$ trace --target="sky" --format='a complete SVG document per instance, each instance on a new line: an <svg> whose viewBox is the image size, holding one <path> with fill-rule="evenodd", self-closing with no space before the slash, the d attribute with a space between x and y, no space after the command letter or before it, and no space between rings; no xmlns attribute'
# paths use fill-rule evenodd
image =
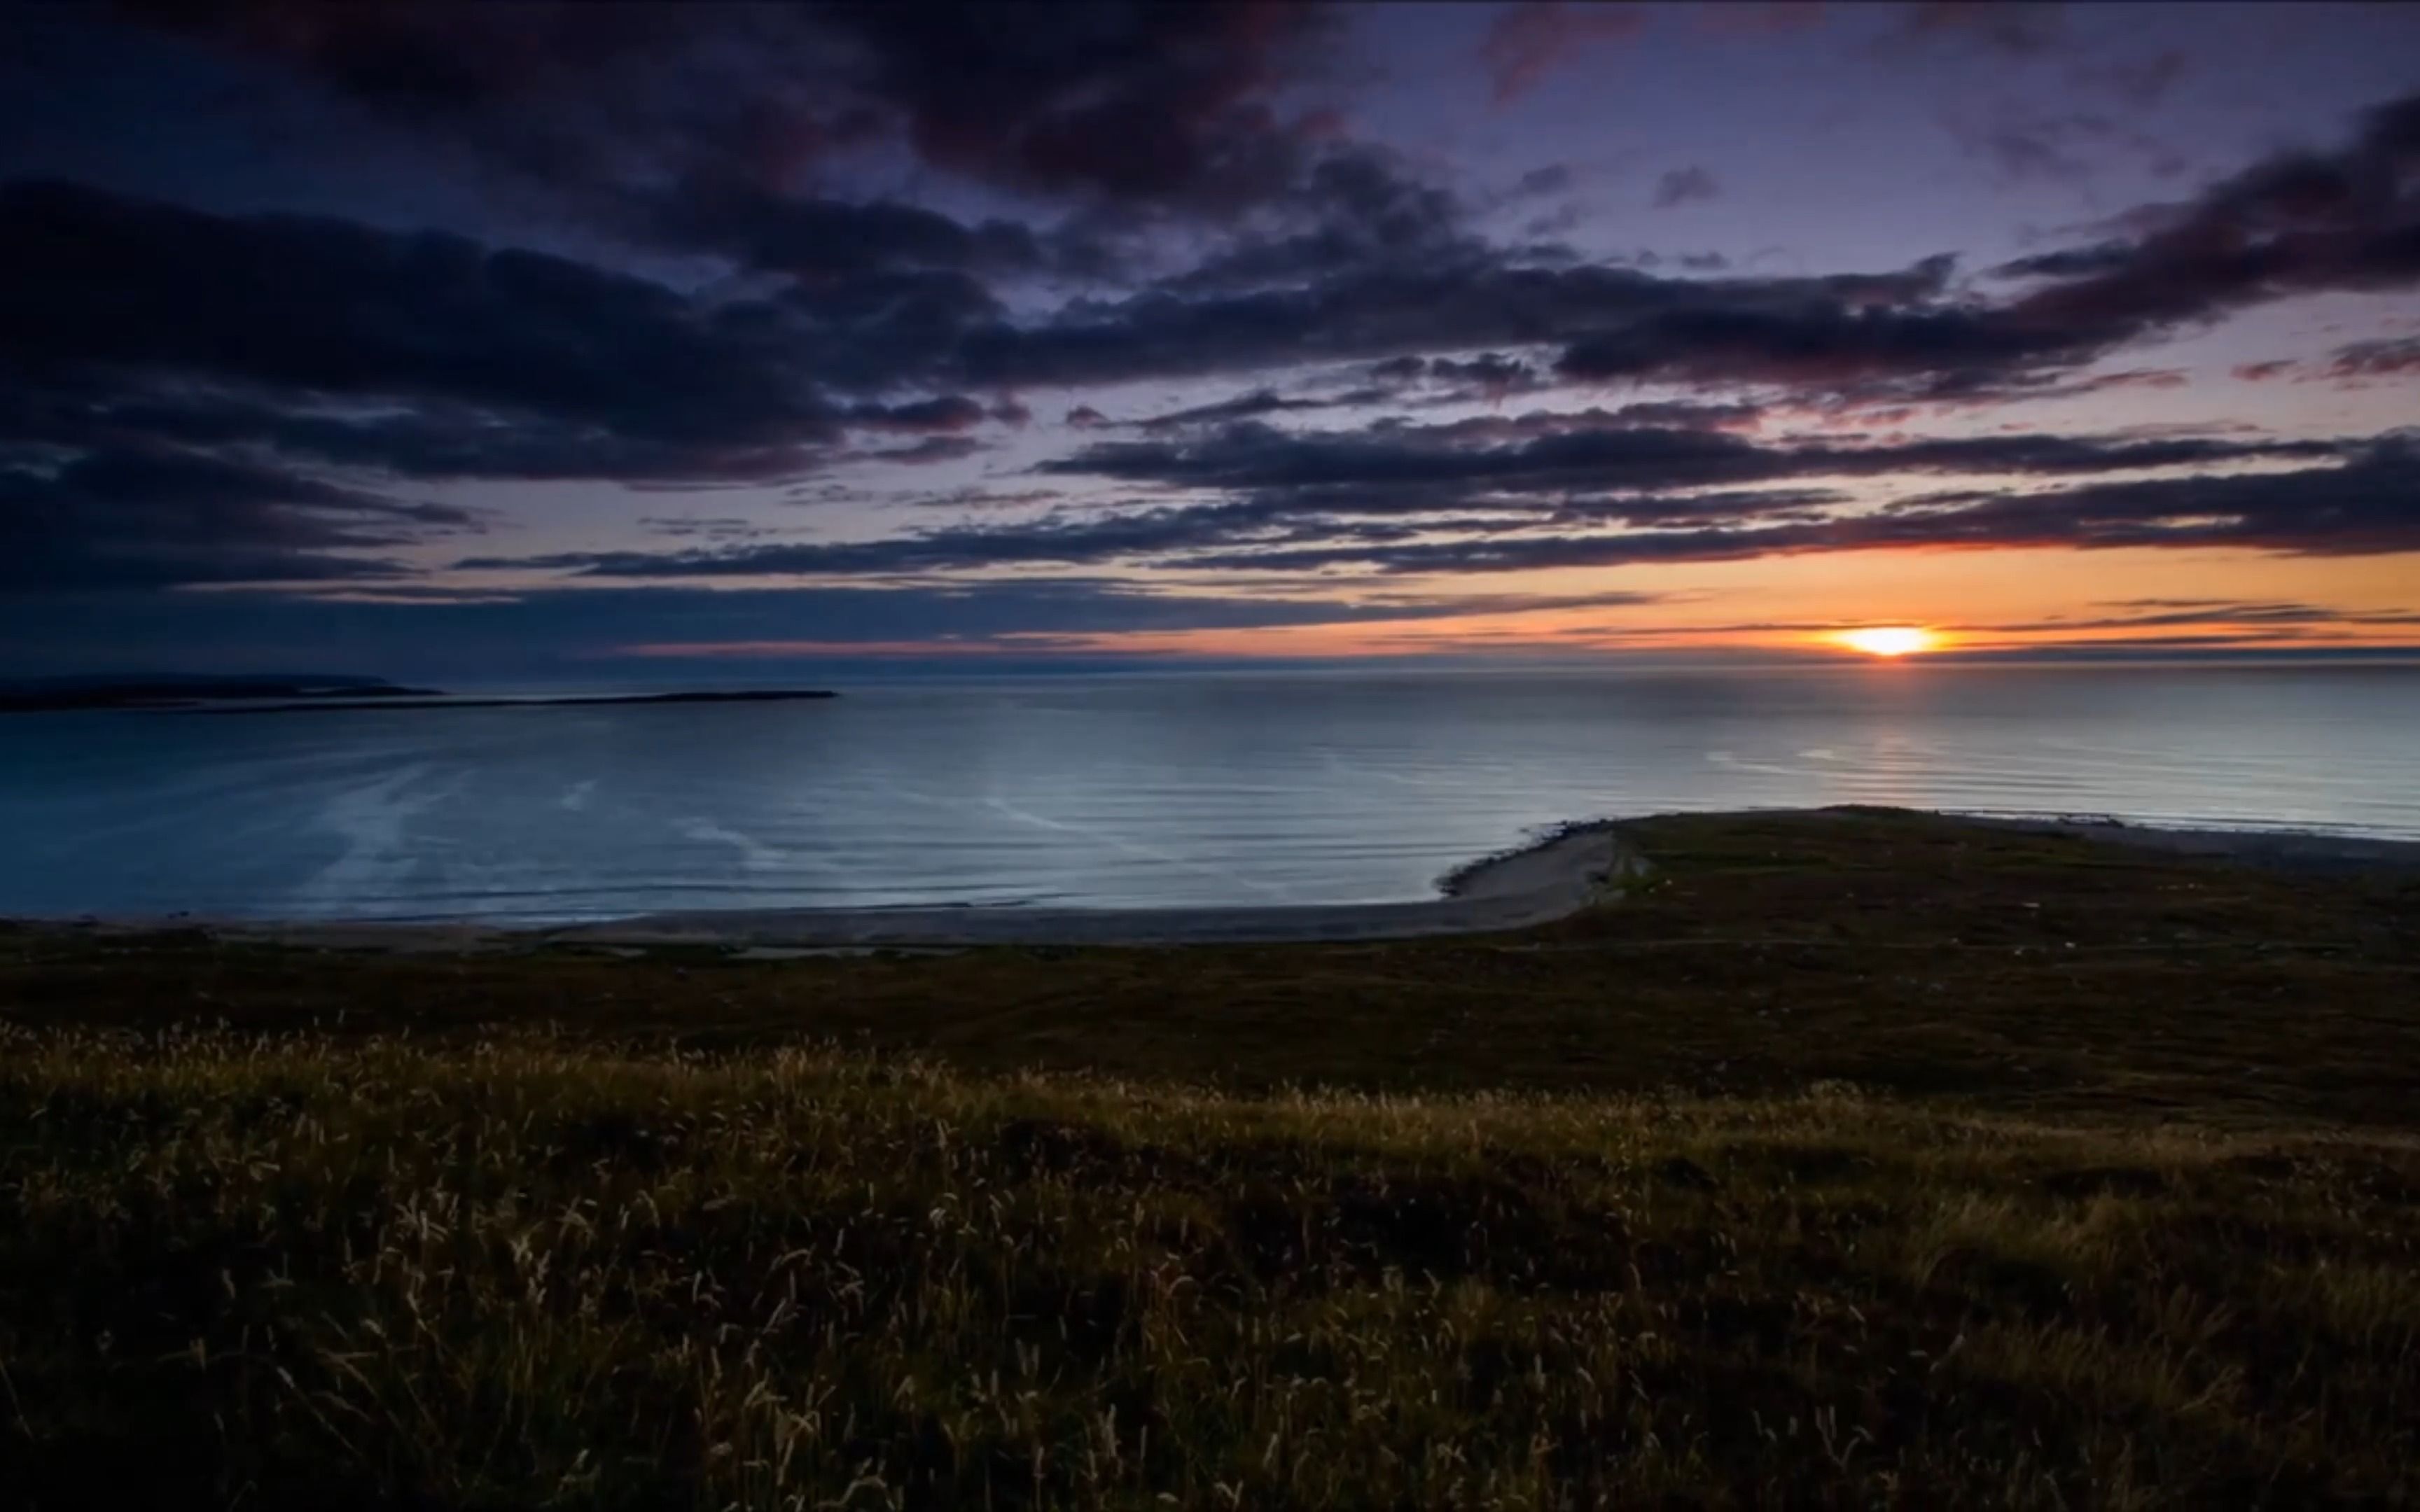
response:
<svg viewBox="0 0 2420 1512"><path fill-rule="evenodd" d="M2420 649L2420 8L2376 5L1405 5L413 4L232 0L0 10L0 663L15 673L326 671L475 681L750 679L801 668L1149 666L1375 657L1521 659L1838 655L1840 630L1916 625L1967 654L2183 655Z"/></svg>

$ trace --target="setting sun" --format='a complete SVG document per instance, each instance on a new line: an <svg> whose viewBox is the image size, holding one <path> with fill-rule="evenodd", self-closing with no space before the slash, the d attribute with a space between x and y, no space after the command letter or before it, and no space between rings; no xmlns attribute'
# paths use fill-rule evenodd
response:
<svg viewBox="0 0 2420 1512"><path fill-rule="evenodd" d="M1880 657L1898 657L1932 649L1938 641L1932 631L1914 626L1878 626L1838 632L1834 638L1838 642L1856 651Z"/></svg>

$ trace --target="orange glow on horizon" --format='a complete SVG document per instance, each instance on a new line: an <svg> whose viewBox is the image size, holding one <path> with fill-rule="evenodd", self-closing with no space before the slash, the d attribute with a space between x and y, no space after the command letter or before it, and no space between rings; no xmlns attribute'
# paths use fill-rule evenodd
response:
<svg viewBox="0 0 2420 1512"><path fill-rule="evenodd" d="M865 641L823 637L661 641L613 646L608 654L666 659L895 656L989 661L1057 655L1261 659L1533 656L1552 658L1699 653L1887 666L1947 653L2006 657L2087 648L2105 656L2133 648L2329 653L2358 649L2420 651L2420 602L2413 599L2420 552L2359 559L2123 549L2092 554L2046 548L2000 553L1877 551L1761 559L1646 572L1554 571L1485 579L1464 612L1419 612L1418 599L1432 592L1449 605L1471 584L1450 579L1342 584L1308 601L1336 613L1292 623L986 633ZM1930 639L1914 647L1861 643L1873 632L1920 631ZM2308 618L2281 618L2268 611L2280 603L2309 607ZM1180 604L1199 583L1168 584L1170 601Z"/></svg>
<svg viewBox="0 0 2420 1512"><path fill-rule="evenodd" d="M1931 630L1919 626L1897 625L1868 627L1837 632L1831 639L1840 645L1876 657L1897 658L1935 649L1940 643L1940 638Z"/></svg>

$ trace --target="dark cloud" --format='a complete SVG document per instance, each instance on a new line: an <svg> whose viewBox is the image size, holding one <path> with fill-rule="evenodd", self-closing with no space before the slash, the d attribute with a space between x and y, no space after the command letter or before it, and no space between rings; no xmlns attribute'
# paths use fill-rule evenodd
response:
<svg viewBox="0 0 2420 1512"><path fill-rule="evenodd" d="M745 324L762 321L765 338L779 344L788 361L828 388L850 392L882 392L934 382L934 374L960 365L957 352L970 332L992 328L1007 319L1004 305L985 284L961 270L892 270L790 285L760 307L746 306L720 317Z"/></svg>
<svg viewBox="0 0 2420 1512"><path fill-rule="evenodd" d="M1526 362L1490 351L1469 360L1437 359L1429 363L1428 376L1434 379L1466 385L1470 393L1492 400L1544 386L1537 372Z"/></svg>
<svg viewBox="0 0 2420 1512"><path fill-rule="evenodd" d="M1717 198L1721 192L1718 182L1710 171L1700 166L1692 165L1666 171L1658 179L1652 200L1653 208L1663 209Z"/></svg>
<svg viewBox="0 0 2420 1512"><path fill-rule="evenodd" d="M1247 490L1364 488L1404 490L1511 491L1524 493L1669 489L1798 477L1888 475L1912 472L2078 473L2241 462L2325 460L2346 455L2345 442L2200 439L2115 440L2032 434L1909 440L1891 444L1760 446L1712 423L1742 423L1748 417L1728 409L1697 413L1698 427L1679 430L1642 423L1670 412L1656 405L1623 411L1534 415L1503 422L1475 421L1437 426L1382 425L1358 433L1305 436L1244 423L1200 440L1106 442L1046 465L1042 471L1182 487ZM1334 507L1335 495L1321 493L1322 507Z"/></svg>
<svg viewBox="0 0 2420 1512"><path fill-rule="evenodd" d="M2224 599L2154 599L2116 600L2102 606L2125 612L2078 617L2066 615L2025 621L1960 625L1962 631L1993 634L2071 632L2081 630L2126 630L2207 625L2278 626L2397 626L2420 625L2420 613L2351 611L2295 601Z"/></svg>
<svg viewBox="0 0 2420 1512"><path fill-rule="evenodd" d="M1998 266L1989 270L1993 276L2014 278L2033 277L2070 278L2096 276L2124 268L2133 255L2132 245L2126 241L2116 240L2026 256Z"/></svg>
<svg viewBox="0 0 2420 1512"><path fill-rule="evenodd" d="M114 380L299 392L328 401L423 400L520 416L598 435L699 447L791 445L829 439L833 420L771 321L744 307L707 310L659 285L546 255L488 248L450 234L392 234L336 220L288 216L223 217L58 183L0 186L0 374L27 409L25 393Z"/></svg>
<svg viewBox="0 0 2420 1512"><path fill-rule="evenodd" d="M562 147L564 181L631 239L721 259L679 286L560 256L317 216L214 214L55 182L0 186L0 428L13 489L51 543L23 555L66 581L162 583L378 574L405 541L459 526L386 499L400 479L602 479L649 486L786 481L839 461L916 464L972 455L981 425L1019 424L1032 387L1226 378L1245 393L1142 422L1146 440L1088 448L1042 471L1227 494L1223 502L883 543L798 548L800 573L1277 550L1441 551L1504 505L1649 522L1694 517L1686 492L1833 475L1957 471L2061 473L2334 456L2330 444L2014 439L1761 448L1734 434L1792 398L1810 409L2086 394L2170 378L2084 370L2114 348L2273 298L2420 282L2419 97L2372 112L2341 151L2273 158L2182 203L2132 212L2101 242L2006 264L1996 296L1959 283L1947 256L1872 275L1679 278L1480 240L1460 204L1389 155L1273 116L1268 93L1325 24L1288 8L1104 7L1032 13L1032 37L1002 39L998 15L830 7L613 14L588 34L566 9L276 11L240 4L193 13L206 36L267 48L391 117L442 127L504 158ZM1078 232L801 193L776 147L812 156L867 125L849 111L893 123L927 160L998 184L1097 201ZM1310 438L1233 422L1394 397L1406 410L1575 384L1756 385L1754 393ZM1111 294L1054 303L1050 277L1172 210L1227 207L1187 243L1192 265L1155 281L1137 262ZM159 486L188 514L147 512L94 485L130 458L245 478L239 505L189 482ZM1298 395L1239 375L1350 366L1372 380L1350 393ZM2328 375L2356 380L2407 370L2409 342L2345 347ZM755 36L765 51L709 64L695 38ZM1846 529L1828 517L1722 527L1728 534ZM796 111L752 121L727 108L768 87ZM672 68L696 117L637 85ZM728 99L689 89L705 67L738 70ZM971 79L973 47L1004 57L999 79ZM628 100L586 97L628 73ZM1078 403L1067 424L1107 423Z"/></svg>
<svg viewBox="0 0 2420 1512"><path fill-rule="evenodd" d="M1514 183L1513 193L1525 196L1545 196L1568 192L1575 183L1575 175L1571 167L1564 163L1552 163L1527 172Z"/></svg>
<svg viewBox="0 0 2420 1512"><path fill-rule="evenodd" d="M1293 180L1272 188L1229 244L1156 286L1161 293L1182 296L1231 294L1303 285L1357 271L1441 264L1488 257L1490 250L1466 228L1466 209L1455 195L1417 177L1394 154L1373 147L1331 143L1306 159Z"/></svg>
<svg viewBox="0 0 2420 1512"><path fill-rule="evenodd" d="M2238 379L2258 382L2288 378L2297 382L2332 381L2348 386L2363 386L2371 380L2420 375L2420 338L2376 338L2335 347L2325 362L2300 362L2288 359L2274 359L2236 365L2230 372Z"/></svg>
<svg viewBox="0 0 2420 1512"><path fill-rule="evenodd" d="M1375 363L1367 369L1368 384L1337 396L1333 402L1340 405L1381 403L1390 399L1425 408L1479 402L1497 404L1512 395L1531 393L1557 386L1554 380L1525 359L1490 350L1467 358L1406 356Z"/></svg>
<svg viewBox="0 0 2420 1512"><path fill-rule="evenodd" d="M634 3L600 8L561 0L323 7L301 0L130 0L113 8L128 20L287 67L295 73L411 130L449 136L485 158L551 187L618 185L629 177L779 176L871 128L863 106L837 101L838 58L803 14L788 7L711 8Z"/></svg>
<svg viewBox="0 0 2420 1512"><path fill-rule="evenodd" d="M968 488L939 495L920 495L909 501L917 507L927 509L960 508L976 510L1029 508L1059 502L1061 496L1056 489L1031 489L1004 491L977 488Z"/></svg>
<svg viewBox="0 0 2420 1512"><path fill-rule="evenodd" d="M1528 263L1459 238L1450 215L1371 153L1341 157L1314 174L1345 222L1385 227L1398 211L1436 235L1365 237L1336 263L1294 260L1295 282L1235 291L1187 281L1017 319L968 267L902 265L982 261L985 235L944 221L807 202L787 208L853 228L830 239L820 265L768 298L713 300L558 257L302 216L217 216L51 183L0 190L1 422L66 433L203 438L422 476L619 477L659 481L779 477L814 467L854 424L906 424L829 395L923 390L940 396L881 401L904 416L922 405L972 418L975 401L949 392L1202 377L1307 363L1380 359L1380 382L1437 381L1488 399L1545 382L1512 356L1422 356L1557 344L1559 380L1780 385L1874 403L2059 393L2060 376L2124 341L2257 298L2319 286L2381 286L2420 267L2403 162L2420 104L2372 112L2356 145L2333 158L2279 160L2141 224L2133 238L2009 266L2035 285L2000 303L1950 296L1947 257L1885 274L1669 280L1635 269ZM1280 265L1303 249L1269 241Z"/></svg>
<svg viewBox="0 0 2420 1512"><path fill-rule="evenodd" d="M1871 424L1906 420L1917 411L1911 406L1920 401L1945 412L1955 409L1976 410L2018 403L2092 396L2131 390L2163 390L2182 388L2192 380L2179 369L2123 369L2071 377L2053 371L2025 371L1993 374L1985 369L1948 374L1911 383L1902 379L1879 379L1865 385L1845 385L1837 390L1833 400L1813 405L1813 412L1851 413Z"/></svg>
<svg viewBox="0 0 2420 1512"><path fill-rule="evenodd" d="M1544 416L1527 440L1468 446L1484 421L1435 427L1380 426L1351 437L1295 437L1246 424L1202 441L1107 443L1049 469L1224 494L1222 501L1100 515L1061 511L1012 525L967 526L874 541L780 545L726 551L584 553L539 559L473 559L464 566L569 571L602 578L901 575L1033 564L1147 563L1202 570L1303 571L1352 566L1390 572L1490 570L1926 545L2272 545L2330 537L2344 550L2393 549L2391 532L2362 536L2325 509L2293 526L2278 503L2302 486L2314 501L2400 490L2408 517L2414 475L2408 454L2391 444L2206 440L2102 440L2038 435L1918 440L1879 445L1761 447L1730 434L1601 426L1556 429ZM1849 512L1847 496L1793 481L1933 473L2067 475L2234 463L2331 460L2342 466L2275 474L2095 483L2058 492L1935 495L1877 514ZM2258 501L2258 522L2229 526L2222 517L2239 496ZM2359 502L2365 517L2391 517L2397 505Z"/></svg>
<svg viewBox="0 0 2420 1512"><path fill-rule="evenodd" d="M1739 521L1602 533L1553 532L1368 547L1347 541L1277 550L1212 551L1187 559L1195 568L1306 571L1351 567L1394 574L1438 574L1624 565L1887 548L2238 548L2308 555L2351 555L2420 550L2420 460L2403 444L2389 442L2335 467L2293 471L2095 483L2029 494L1947 494L1873 514L1807 516L1802 503L1788 506L1794 517L1779 523Z"/></svg>
<svg viewBox="0 0 2420 1512"><path fill-rule="evenodd" d="M846 422L853 426L892 431L935 432L957 432L970 429L990 416L990 412L980 403L965 395L950 394L895 405L858 405L845 411Z"/></svg>
<svg viewBox="0 0 2420 1512"><path fill-rule="evenodd" d="M638 239L668 246L719 252L750 268L819 281L898 270L957 270L1016 272L1040 270L1052 262L1055 254L1031 227L996 218L970 226L931 209L892 202L857 202L784 196L750 184L696 181L634 200L623 226Z"/></svg>
<svg viewBox="0 0 2420 1512"><path fill-rule="evenodd" d="M2420 375L2420 338L2373 340L2350 344L2336 349L2325 368L2326 377L2338 379L2357 379Z"/></svg>
<svg viewBox="0 0 2420 1512"><path fill-rule="evenodd" d="M962 296L954 274L885 274L843 280L868 301L830 313L802 294L783 304L705 302L647 281L539 254L489 248L448 234L396 234L319 217L218 216L62 184L0 186L0 439L66 450L199 449L235 463L264 456L417 478L606 478L650 484L787 479L837 457L848 432L956 433L1020 411L959 394L841 404L824 394L820 378L861 377L866 362L886 372L995 309L985 295ZM943 451L930 446L887 454L901 461L932 460Z"/></svg>
<svg viewBox="0 0 2420 1512"><path fill-rule="evenodd" d="M2258 300L2315 288L2403 286L2420 275L2420 242L2404 161L2420 100L2376 111L2347 150L2267 162L2188 204L2134 215L2127 237L2001 269L2040 282L2008 301L1948 299L1944 279L1609 281L1612 271L1478 242L1455 201L1379 149L1337 139L1332 121L1280 119L1274 92L1317 65L1335 25L1320 7L1279 4L621 6L303 6L289 0L222 0L219 4L130 8L149 23L274 58L388 116L543 169L551 183L582 183L627 233L798 277L764 327L817 385L849 392L997 382L1087 383L1227 373L1281 361L1296 336L1313 358L1371 358L1555 341L1567 348L1559 372L1575 380L1652 376L1694 382L1782 382L1978 395L2096 358L2117 346ZM926 161L1001 184L1128 206L1217 208L1232 235L1189 269L1133 296L1013 320L987 280L1072 264L1057 237L1012 221L962 222L921 207L812 196L799 188L822 153L892 130ZM1527 4L1495 18L1485 48L1499 86L1514 92L1581 41L1637 28L1636 10ZM1969 39L2013 53L2043 52L2056 32L2047 12L1954 6L1916 7L1903 21L1909 37ZM1662 199L1687 199L1711 182L1700 167L1668 173ZM1099 244L1073 261L1134 275ZM2143 74L2154 85L2175 70L2153 58Z"/></svg>
<svg viewBox="0 0 2420 1512"><path fill-rule="evenodd" d="M1208 375L1260 367L1564 342L1586 353L1623 343L1655 354L1624 369L1623 376L1645 377L1663 367L1685 369L1693 319L1713 332L1725 319L1820 325L1937 296L1951 270L1947 258L1931 258L1896 272L1801 279L1668 279L1622 267L1526 265L1493 255L1360 268L1295 286L1191 298L1156 289L1122 301L1081 303L1032 325L983 324L968 332L950 380L969 385L1086 384ZM1899 313L1904 322L1949 321L1957 312L1926 310ZM1591 377L1590 361L1579 359L1571 376Z"/></svg>
<svg viewBox="0 0 2420 1512"><path fill-rule="evenodd" d="M1059 513L1034 521L1001 527L969 526L863 542L783 544L726 551L568 553L538 558L468 558L458 564L467 570L508 569L568 571L584 577L635 579L895 576L1014 565L1105 563L1163 553L1256 532L1264 524L1249 510L1231 509L1223 525L1211 517L1215 512L1173 508L1089 518Z"/></svg>
<svg viewBox="0 0 2420 1512"><path fill-rule="evenodd" d="M556 571L595 579L904 578L987 568L1102 564L1168 559L1226 546L1257 549L1312 545L1328 551L1344 543L1378 550L1438 531L1487 532L1519 525L1497 516L1438 516L1407 498L1388 506L1363 501L1359 513L1400 513L1404 519L1338 518L1340 511L1307 508L1297 500L1261 498L1214 505L1174 506L1107 515L1086 515L1062 509L1030 520L1002 525L964 525L910 535L853 542L793 543L723 550L580 552L533 558L473 557L457 563L465 570Z"/></svg>
<svg viewBox="0 0 2420 1512"><path fill-rule="evenodd" d="M1145 432L1163 432L1206 424L1222 424L1275 413L1329 408L1337 401L1282 396L1273 390L1264 388L1215 402L1146 418L1133 423Z"/></svg>
<svg viewBox="0 0 2420 1512"><path fill-rule="evenodd" d="M784 480L833 453L809 446L810 436L776 440L619 435L574 419L503 412L435 400L416 401L411 409L334 409L291 393L205 391L134 386L79 400L51 392L0 398L0 432L69 445L142 445L163 441L248 455L264 450L295 461L369 469L414 479L491 478L542 480L612 479L636 486Z"/></svg>
<svg viewBox="0 0 2420 1512"><path fill-rule="evenodd" d="M1947 258L1930 258L1899 275L1812 281L1801 287L1741 280L1698 284L1701 297L1677 296L1628 324L1570 344L1557 367L1568 378L1784 384L1816 393L1900 393L1912 397L1954 397L2023 387L2097 355L2133 332L2080 315L2063 320L2041 312L2021 316L2004 307L1935 300L1951 269Z"/></svg>
<svg viewBox="0 0 2420 1512"><path fill-rule="evenodd" d="M820 8L818 17L863 47L871 96L904 115L908 139L928 162L1019 185L1051 191L1090 190L1125 197L1230 202L1256 197L1283 178L1294 139L1272 116L1265 97L1326 33L1327 18L1314 6L1285 4L1098 4L1061 7L892 4L876 2Z"/></svg>
<svg viewBox="0 0 2420 1512"><path fill-rule="evenodd" d="M1642 425L1672 431L1753 431L1765 421L1762 404L1693 404L1683 399L1662 399L1658 402L1624 405L1606 415L1606 424L1617 425ZM1580 411L1579 419L1604 411Z"/></svg>
<svg viewBox="0 0 2420 1512"><path fill-rule="evenodd" d="M1254 424L1238 424L1198 441L1105 442L1045 466L1047 471L1110 477L1122 482L1236 490L1351 486L1387 488L1568 486L1582 479L1600 486L1670 486L1730 481L1774 471L1756 447L1731 438L1701 432L1561 427L1505 445L1465 446L1470 428L1394 426L1344 435L1295 435Z"/></svg>
<svg viewBox="0 0 2420 1512"><path fill-rule="evenodd" d="M882 274L892 297L825 323L811 303L711 302L582 263L436 233L398 234L321 217L216 215L54 182L0 186L0 441L46 459L42 471L10 472L20 532L38 531L39 547L17 554L18 573L125 584L360 576L372 559L329 556L330 549L392 544L357 527L362 519L397 517L377 496L304 476L313 466L409 478L613 479L641 486L783 480L843 457L851 432L923 435L927 441L870 455L906 464L967 455L976 445L963 435L993 413L964 393L841 404L822 391L817 359L840 349L904 347L994 308L985 298L933 312L929 275ZM100 484L136 475L157 478L157 509ZM332 511L354 517L355 529L330 526Z"/></svg>
<svg viewBox="0 0 2420 1512"><path fill-rule="evenodd" d="M927 465L966 459L990 449L985 442L965 436L930 436L919 441L897 447L876 449L852 454L848 459L906 465Z"/></svg>
<svg viewBox="0 0 2420 1512"><path fill-rule="evenodd" d="M1953 498L1938 508L1919 500L1890 517L1922 529L1950 521L1987 539L1998 529L2018 544L2071 544L2084 546L2236 546L2304 554L2347 555L2420 549L2420 455L2408 439L2395 437L2370 443L2334 467L2129 481L2098 481L2065 488L1978 501Z"/></svg>
<svg viewBox="0 0 2420 1512"><path fill-rule="evenodd" d="M1013 187L1171 201L1216 202L1251 195L1283 174L1297 137L1269 111L1269 93L1311 61L1329 26L1320 7L1206 1L1173 7L1124 0L1061 6L861 3L710 6L630 2L601 8L560 0L326 7L297 0L123 5L121 12L150 24L277 61L396 122L452 135L484 155L554 185L583 182L617 191L632 181L710 182L783 189L837 148L893 136L932 164Z"/></svg>
<svg viewBox="0 0 2420 1512"><path fill-rule="evenodd" d="M2149 226L2141 234L2069 253L2027 259L2009 269L2055 279L1995 313L1999 324L2017 329L2066 331L2101 347L2157 330L2211 317L2257 302L2297 293L2406 287L2420 281L2420 180L2411 169L2420 147L2420 95L2366 111L2352 143L2335 153L2279 155L2226 179L2185 204L2139 213L2131 219Z"/></svg>
<svg viewBox="0 0 2420 1512"><path fill-rule="evenodd" d="M390 558L359 555L479 527L477 517L460 509L397 500L262 468L178 452L99 451L62 462L35 456L0 459L0 594L71 589L154 589L184 585L389 578L402 571Z"/></svg>
<svg viewBox="0 0 2420 1512"><path fill-rule="evenodd" d="M2063 376L2120 342L2086 324L2034 323L2009 319L2003 311L1973 304L1899 308L1876 304L1858 309L1815 300L1792 308L1683 308L1634 323L1620 332L1575 342L1557 361L1557 373L1574 382L1655 381L1708 385L1778 385L1813 400L1862 405L1927 403L1969 406L2079 395L2114 388L2174 386L2185 380L2173 370L2136 370L2074 378Z"/></svg>
<svg viewBox="0 0 2420 1512"><path fill-rule="evenodd" d="M1328 116L1280 116L1275 92L1323 69L1333 9L1293 0L1095 0L1055 6L845 0L705 6L627 0L605 10L560 0L492 5L453 0L322 8L303 0L208 0L196 5L139 2L117 7L118 16L278 66L362 107L422 145L448 145L506 178L490 194L654 249L718 255L754 271L804 279L828 323L890 298L881 275L951 273L1005 280L1047 275L1131 281L1134 240L1169 217L1211 218L1239 242L1197 270L1207 285L1272 277L1404 240L1407 223L1456 215L1450 197L1405 178L1380 149L1342 140ZM1055 227L1000 218L965 222L922 205L834 196L855 158L902 148L932 166L1073 208ZM845 350L824 350L831 382L878 387L938 350L861 336ZM953 301L961 325L989 290L926 280L922 334L939 343L939 303Z"/></svg>
<svg viewBox="0 0 2420 1512"><path fill-rule="evenodd" d="M772 530L746 517L643 517L638 523L652 534L676 539L700 540L724 544L760 540L775 533Z"/></svg>
<svg viewBox="0 0 2420 1512"><path fill-rule="evenodd" d="M2352 144L2335 154L2277 157L2224 181L2191 202L2127 216L2139 230L2124 239L2024 258L1994 271L2041 282L2007 301L1945 301L1947 264L1917 265L1936 276L1854 294L1839 286L1801 288L1794 300L1776 286L1744 280L1707 284L1697 300L1665 292L1623 322L1596 317L1607 328L1570 342L1558 367L1567 378L1778 383L1807 389L1917 398L1985 397L2020 392L2130 342L2295 293L2405 288L2420 282L2420 188L2409 166L2420 145L2420 96L2366 112Z"/></svg>

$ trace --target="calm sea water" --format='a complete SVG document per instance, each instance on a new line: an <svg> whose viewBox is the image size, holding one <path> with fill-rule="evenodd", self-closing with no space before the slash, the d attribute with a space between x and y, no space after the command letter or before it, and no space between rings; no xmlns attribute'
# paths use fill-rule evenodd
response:
<svg viewBox="0 0 2420 1512"><path fill-rule="evenodd" d="M1428 897L1442 871L1562 820L1665 810L1857 802L2001 812L2095 812L2162 823L2311 828L2420 840L2420 668L2015 668L1914 664L1785 671L1156 675L855 687L829 703L366 712L251 718L116 713L0 717L0 914L572 918L665 909L926 903L1135 905L1387 901Z"/></svg>

